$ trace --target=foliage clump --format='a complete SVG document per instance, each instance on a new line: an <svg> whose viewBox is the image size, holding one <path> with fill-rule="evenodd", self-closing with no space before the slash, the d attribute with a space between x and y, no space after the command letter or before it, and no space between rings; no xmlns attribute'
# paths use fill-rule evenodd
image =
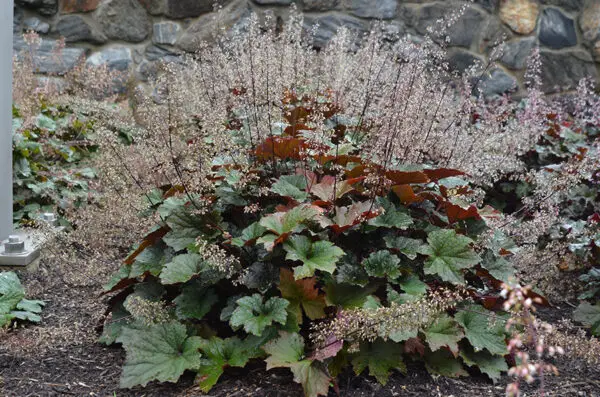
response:
<svg viewBox="0 0 600 397"><path fill-rule="evenodd" d="M25 299L26 293L16 273L12 272L0 272L0 328L8 327L16 321L27 321L37 323L41 321L40 314L45 303L42 301Z"/></svg>
<svg viewBox="0 0 600 397"><path fill-rule="evenodd" d="M493 312L500 286L513 272L504 257L510 255L510 240L490 230L489 223L501 214L480 206L475 183L483 183L494 174L522 167L514 155L536 136L536 129L520 132L517 120L509 128L492 123L476 128L471 111L486 105L470 95L470 79L460 80L448 73L433 42L416 45L404 39L392 44L376 28L358 48L352 32L342 30L327 49L316 53L303 35L301 17L294 15L279 33L251 17L245 30L202 49L182 65L168 65L159 77L152 96L137 98L136 117L145 127L133 133L133 146L119 146L114 133L101 133L101 175L120 197L140 197L130 205L138 216L155 223L133 249L105 289L112 294L112 318L106 323L102 341L122 343L128 354L121 384L126 388L152 380L175 381L184 370L196 371L201 387L207 392L227 366L244 366L250 359L265 358L268 367L288 367L309 396L324 395L344 367L371 374L384 384L392 370L405 371L405 356L423 360L431 372L448 376L466 376L466 367L479 368L494 379L507 367L502 356L507 352L504 332ZM162 360L149 351L163 345Z"/></svg>
<svg viewBox="0 0 600 397"><path fill-rule="evenodd" d="M598 306L600 295L600 259L599 252L600 232L598 225L600 218L600 191L598 187L598 177L600 170L600 159L598 149L598 139L600 131L600 99L592 93L592 84L584 79L579 85L577 98L571 102L570 111L560 104L547 109L544 119L544 132L533 147L521 157L528 167L525 172L505 176L495 183L494 188L489 191L487 199L494 207L509 212L515 221L511 227L513 236L521 247L513 261L524 281L532 284L550 298L556 301L575 299L586 300L575 313L575 320L592 327L592 332L597 335L599 331L594 327L593 314L599 312Z"/></svg>
<svg viewBox="0 0 600 397"><path fill-rule="evenodd" d="M94 200L96 174L90 163L90 157L98 148L93 142L93 122L65 106L54 107L43 104L40 112L32 122L22 118L18 108L13 107L13 220L17 225L24 226L34 224L42 212L57 212L62 216L67 211L84 205Z"/></svg>

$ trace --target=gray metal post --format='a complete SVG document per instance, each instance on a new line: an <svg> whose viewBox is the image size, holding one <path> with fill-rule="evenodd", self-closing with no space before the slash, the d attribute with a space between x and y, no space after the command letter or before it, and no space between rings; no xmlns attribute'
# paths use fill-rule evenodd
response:
<svg viewBox="0 0 600 397"><path fill-rule="evenodd" d="M20 267L30 265L39 255L39 243L35 237L24 231L13 231L12 155L12 70L13 48L13 12L14 0L1 0L5 3L0 8L0 272L5 267L15 266Z"/></svg>
<svg viewBox="0 0 600 397"><path fill-rule="evenodd" d="M0 8L0 241L6 239L12 232L12 205L13 201L12 190L12 69L13 47L13 0L4 0L3 4Z"/></svg>

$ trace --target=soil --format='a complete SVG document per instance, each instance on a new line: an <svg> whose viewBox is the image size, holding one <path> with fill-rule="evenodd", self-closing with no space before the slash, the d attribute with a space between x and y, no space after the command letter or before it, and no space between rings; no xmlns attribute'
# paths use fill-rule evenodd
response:
<svg viewBox="0 0 600 397"><path fill-rule="evenodd" d="M120 347L105 347L97 343L98 327L101 323L106 301L99 297L102 277L81 264L72 267L43 262L37 272L20 274L21 280L27 287L30 297L47 301L42 323L0 333L0 397L51 396L148 396L163 397L198 396L202 394L196 385L192 374L185 374L177 384L151 384L146 387L129 390L118 389L118 384L125 353ZM446 396L460 397L503 396L507 380L494 384L476 371L469 378L453 379L430 376L420 363L408 363L408 375L394 374L386 386L379 385L372 377L356 376L350 372L342 374L339 381L339 395L343 397ZM264 365L256 364L244 369L229 369L208 395L216 397L239 397L246 396L269 397L299 397L303 395L300 386L294 382L289 370L281 369L266 371ZM546 396L569 396L600 397L600 368L589 368L576 360L564 358L555 362L561 375L545 377L544 391ZM542 310L539 316L552 323L570 315L571 306L563 305ZM541 395L538 384L522 386L524 396ZM330 397L338 395L332 389Z"/></svg>

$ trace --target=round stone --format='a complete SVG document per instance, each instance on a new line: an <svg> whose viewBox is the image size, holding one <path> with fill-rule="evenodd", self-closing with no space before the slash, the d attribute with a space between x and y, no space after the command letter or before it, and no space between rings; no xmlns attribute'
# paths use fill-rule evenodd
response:
<svg viewBox="0 0 600 397"><path fill-rule="evenodd" d="M569 18L562 13L559 9L550 7L545 9L544 10L540 21L539 38L541 43L546 46L555 49L574 46L577 44L577 36L573 19Z"/></svg>
<svg viewBox="0 0 600 397"><path fill-rule="evenodd" d="M582 78L590 78L594 81L598 82L598 73L592 57L588 51L580 50L571 50L559 53L552 51L542 51L540 52L542 64L542 89L547 93L559 92L565 89L574 89Z"/></svg>
<svg viewBox="0 0 600 397"><path fill-rule="evenodd" d="M516 70L524 69L527 65L527 60L536 44L536 37L527 37L504 43L502 47L503 51L500 61L511 69Z"/></svg>
<svg viewBox="0 0 600 397"><path fill-rule="evenodd" d="M56 29L60 35L64 37L67 42L74 42L85 41L95 43L102 43L106 42L106 37L93 26L93 22L90 22L80 15L66 15L59 20L56 26Z"/></svg>
<svg viewBox="0 0 600 397"><path fill-rule="evenodd" d="M479 84L473 88L476 94L478 93L482 95L486 98L490 98L503 95L514 91L518 91L518 82L514 77L499 68L497 68L492 70L482 78L477 80Z"/></svg>
<svg viewBox="0 0 600 397"><path fill-rule="evenodd" d="M598 38L600 38L600 2L588 2L584 10L580 15L579 23L583 34L584 39L589 42L593 42Z"/></svg>
<svg viewBox="0 0 600 397"><path fill-rule="evenodd" d="M356 16L363 18L390 19L395 17L397 12L397 0L351 0L348 5L350 12Z"/></svg>
<svg viewBox="0 0 600 397"><path fill-rule="evenodd" d="M307 12L316 11L327 11L335 9L339 4L339 0L302 0L302 7L303 11Z"/></svg>
<svg viewBox="0 0 600 397"><path fill-rule="evenodd" d="M177 40L178 35L181 29L179 24L171 21L167 21L165 22L159 22L154 24L153 33L153 42L156 44L164 44L173 45Z"/></svg>
<svg viewBox="0 0 600 397"><path fill-rule="evenodd" d="M131 42L140 42L146 39L149 35L152 29L151 19L146 10L137 0L108 0L101 3L95 13L95 16L98 22L102 27L104 32L109 39L120 40Z"/></svg>
<svg viewBox="0 0 600 397"><path fill-rule="evenodd" d="M517 33L524 34L530 34L535 28L537 19L539 12L539 5L533 0L506 0L500 3L500 16L501 20Z"/></svg>
<svg viewBox="0 0 600 397"><path fill-rule="evenodd" d="M128 70L132 62L132 54L130 48L122 46L107 48L97 52L88 57L86 64L97 67L98 66L106 65L109 69L113 70L124 71Z"/></svg>

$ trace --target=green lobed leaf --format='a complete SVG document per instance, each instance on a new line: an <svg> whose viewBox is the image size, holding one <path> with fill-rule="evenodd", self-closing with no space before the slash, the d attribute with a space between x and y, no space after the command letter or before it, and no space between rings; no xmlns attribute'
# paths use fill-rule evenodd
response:
<svg viewBox="0 0 600 397"><path fill-rule="evenodd" d="M171 262L167 263L160 275L160 279L163 284L174 284L187 282L195 276L199 275L206 267L204 262L199 254L191 253L193 254L183 254L174 257Z"/></svg>
<svg viewBox="0 0 600 397"><path fill-rule="evenodd" d="M586 326L591 327L591 331L593 335L600 336L600 303L593 305L588 302L582 302L573 313L574 320L583 324Z"/></svg>
<svg viewBox="0 0 600 397"><path fill-rule="evenodd" d="M259 223L263 227L276 234L281 235L286 233L297 232L301 230L305 227L305 222L315 219L321 214L321 210L317 207L306 205L299 205L286 212L278 212L262 218Z"/></svg>
<svg viewBox="0 0 600 397"><path fill-rule="evenodd" d="M486 349L493 354L507 354L507 349L504 332L503 321L493 320L493 313L485 309L481 306L475 305L471 305L455 313L455 319L463 328L467 339L471 344L476 352Z"/></svg>
<svg viewBox="0 0 600 397"><path fill-rule="evenodd" d="M250 225L244 229L239 237L233 239L232 242L233 245L240 247L251 244L254 241L260 237L265 233L267 229L259 224L260 223L256 222Z"/></svg>
<svg viewBox="0 0 600 397"><path fill-rule="evenodd" d="M296 316L299 324L302 324L302 308L309 319L314 320L325 317L324 309L326 305L324 296L316 287L316 278L308 278L299 280L295 280L292 272L282 267L280 274L280 278L279 289L283 298L290 302L288 309L292 311Z"/></svg>
<svg viewBox="0 0 600 397"><path fill-rule="evenodd" d="M508 283L511 278L514 278L516 272L514 268L510 262L500 256L496 257L490 250L484 254L481 266L489 272L491 276L503 282Z"/></svg>
<svg viewBox="0 0 600 397"><path fill-rule="evenodd" d="M202 340L200 346L203 357L200 361L200 365L198 369L198 375L196 379L199 383L202 391L208 393L213 386L217 383L225 368L230 367L244 367L250 359L258 356L261 354L247 342L255 342L251 340L242 341L236 337L224 339L214 337L208 340Z"/></svg>
<svg viewBox="0 0 600 397"><path fill-rule="evenodd" d="M395 255L386 250L381 250L370 254L368 258L363 261L363 265L368 275L375 277L386 277L394 279L400 276L401 274L399 266L401 260Z"/></svg>
<svg viewBox="0 0 600 397"><path fill-rule="evenodd" d="M304 342L301 336L297 333L280 332L279 338L267 343L263 348L269 356L265 361L267 365L267 370L278 367L283 367L290 368L294 376L294 381L303 385L305 397L316 397L320 395L326 396L329 390L330 378L320 366L318 362L304 358Z"/></svg>
<svg viewBox="0 0 600 397"><path fill-rule="evenodd" d="M429 233L427 241L428 245L424 246L419 249L419 253L430 256L425 263L424 270L425 274L434 275L438 275L442 280L456 284L464 284L465 282L462 270L470 268L481 262L481 258L477 254L470 246L473 241L469 238L465 236L457 234L454 230L436 230Z"/></svg>
<svg viewBox="0 0 600 397"><path fill-rule="evenodd" d="M6 314L15 309L17 305L25 296L25 291L16 273L12 272L0 272L0 315Z"/></svg>
<svg viewBox="0 0 600 397"><path fill-rule="evenodd" d="M42 312L42 309L44 305L45 307L45 302L38 300L33 300L23 299L16 305L16 309L21 311L33 313L38 314Z"/></svg>
<svg viewBox="0 0 600 397"><path fill-rule="evenodd" d="M443 347L447 347L451 351L456 354L459 350L458 343L464 336L463 332L452 318L446 314L443 314L435 320L427 329L423 330L426 340L431 350L432 351L436 351Z"/></svg>
<svg viewBox="0 0 600 397"><path fill-rule="evenodd" d="M278 268L270 262L256 262L247 268L242 278L243 284L250 289L255 289L263 293L267 292L275 284L279 278Z"/></svg>
<svg viewBox="0 0 600 397"><path fill-rule="evenodd" d="M218 297L213 289L205 289L202 284L194 280L194 281L183 286L180 295L176 297L173 301L176 305L176 310L177 316L181 319L202 319L211 309L214 304L218 302Z"/></svg>
<svg viewBox="0 0 600 397"><path fill-rule="evenodd" d="M388 235L384 237L385 244L386 242L386 247L393 251L398 251L413 261L416 258L420 247L425 244L420 240L399 236Z"/></svg>
<svg viewBox="0 0 600 397"><path fill-rule="evenodd" d="M364 268L358 261L354 255L346 253L341 259L341 264L338 264L335 275L336 281L339 283L345 283L354 285L365 286L369 282L369 277Z"/></svg>
<svg viewBox="0 0 600 397"><path fill-rule="evenodd" d="M433 352L426 353L425 358L426 369L432 374L453 378L464 376L468 376L468 374L461 365L460 361L453 356L448 350L442 349Z"/></svg>
<svg viewBox="0 0 600 397"><path fill-rule="evenodd" d="M504 357L493 355L486 351L474 352L472 349L464 348L460 350L460 355L466 365L479 368L480 371L485 374L495 383L501 379L502 372L508 371L508 366Z"/></svg>
<svg viewBox="0 0 600 397"><path fill-rule="evenodd" d="M125 326L132 322L131 315L125 308L122 302L112 307L110 321L105 323L103 327L102 334L99 339L99 343L107 345L112 345L120 335L123 328Z"/></svg>
<svg viewBox="0 0 600 397"><path fill-rule="evenodd" d="M25 295L25 291L16 273L12 272L0 272L0 328L7 326L15 319L24 321L37 322L41 322L40 314L45 303L42 301L24 299Z"/></svg>
<svg viewBox="0 0 600 397"><path fill-rule="evenodd" d="M163 237L163 241L177 252L185 249L189 246L195 243L197 238L202 236L206 239L209 239L220 234L219 229L215 226L221 222L220 216L214 212L205 214L201 216L194 215L187 207L184 208L174 209L165 222L172 230Z"/></svg>
<svg viewBox="0 0 600 397"><path fill-rule="evenodd" d="M230 317L230 323L233 328L243 326L245 331L257 336L261 336L263 331L274 322L284 325L287 320L287 313L286 309L290 303L287 300L273 296L264 303L261 294L254 294L251 296L247 296L237 300L237 306Z"/></svg>
<svg viewBox="0 0 600 397"><path fill-rule="evenodd" d="M409 214L399 211L393 203L386 199L382 199L380 198L377 203L384 208L384 213L368 221L368 224L372 226L379 227L406 229L414 224L412 218Z"/></svg>
<svg viewBox="0 0 600 397"><path fill-rule="evenodd" d="M326 293L326 301L329 306L339 306L346 309L361 307L365 304L368 296L376 291L379 285L375 284L370 284L363 287L344 283L336 283L332 281L326 283L325 287L323 288Z"/></svg>
<svg viewBox="0 0 600 397"><path fill-rule="evenodd" d="M155 276L160 274L165 264L172 259L172 250L166 248L163 243L147 248L143 251L135 258L135 262L131 265L131 269L128 278L134 278L142 275L147 272Z"/></svg>
<svg viewBox="0 0 600 397"><path fill-rule="evenodd" d="M198 337L188 337L185 325L177 323L166 323L140 327L124 327L116 342L122 343L127 355L119 385L124 388L131 388L138 385L145 386L151 381L156 380L160 382L177 382L186 369L197 369L200 365L200 356L199 349L202 345L202 339Z"/></svg>
<svg viewBox="0 0 600 397"><path fill-rule="evenodd" d="M307 199L309 194L304 191L307 187L306 179L304 175L283 175L271 186L270 191L284 197L289 197L297 201L301 202Z"/></svg>
<svg viewBox="0 0 600 397"><path fill-rule="evenodd" d="M400 344L394 342L378 339L371 343L361 343L359 352L354 355L352 359L352 364L355 374L360 375L367 367L369 370L369 374L377 379L380 384L386 385L392 370L397 370L406 375L406 366L402 359L403 352Z"/></svg>
<svg viewBox="0 0 600 397"><path fill-rule="evenodd" d="M331 274L335 271L337 261L345 254L342 250L329 241L318 241L313 243L308 237L300 235L291 237L283 246L287 253L286 260L301 261L304 266L294 267L294 275L296 279L312 277L317 269Z"/></svg>

